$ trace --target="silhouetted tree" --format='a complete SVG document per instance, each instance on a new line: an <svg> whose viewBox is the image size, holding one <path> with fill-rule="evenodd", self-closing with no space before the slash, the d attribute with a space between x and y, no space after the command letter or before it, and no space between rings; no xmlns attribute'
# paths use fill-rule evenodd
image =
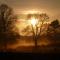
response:
<svg viewBox="0 0 60 60"><path fill-rule="evenodd" d="M12 8L11 8L5 4L1 4L0 7L0 43L3 43L5 48L6 48L7 44L8 41L10 40L6 39L10 37L8 37L11 32L12 34L12 30L14 26L14 24L17 18L16 15L14 15ZM12 37L12 36L11 35L11 37Z"/></svg>
<svg viewBox="0 0 60 60"><path fill-rule="evenodd" d="M35 26L35 31L33 26L32 23L30 27L31 27L30 29L28 25L28 28L26 28L25 27L24 32L28 32L32 33L31 32L33 33L33 39L35 43L35 48L37 48L37 41L40 36L43 29L42 28L45 21L49 19L48 15L44 13L42 14L28 14L27 19L28 17L28 21L29 20L33 17L38 20L38 22ZM38 26L39 24L39 28ZM41 22L41 23L40 24L40 22ZM30 30L31 30L31 31L30 31Z"/></svg>
<svg viewBox="0 0 60 60"><path fill-rule="evenodd" d="M53 23L52 21L50 25L54 28L54 29L59 27L59 22L57 18L55 21L54 19Z"/></svg>
<svg viewBox="0 0 60 60"><path fill-rule="evenodd" d="M51 38L53 38L57 40L58 36L60 36L60 33L58 32L60 28L59 20L57 19L55 20L53 20L49 26L47 32L48 36Z"/></svg>

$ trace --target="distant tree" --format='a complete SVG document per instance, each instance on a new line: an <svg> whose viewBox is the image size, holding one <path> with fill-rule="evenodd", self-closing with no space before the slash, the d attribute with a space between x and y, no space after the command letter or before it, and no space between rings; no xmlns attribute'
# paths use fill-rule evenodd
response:
<svg viewBox="0 0 60 60"><path fill-rule="evenodd" d="M55 20L53 20L49 26L47 30L47 33L50 38L50 35L53 39L53 36L55 40L58 36L59 35L60 36L59 32L58 32L60 27L59 20L57 19ZM58 30L58 31L57 32L57 30Z"/></svg>
<svg viewBox="0 0 60 60"><path fill-rule="evenodd" d="M30 27L31 27L30 29L28 25L28 28L26 28L25 27L24 32L30 32L31 33L32 31L33 36L33 39L35 43L35 48L37 48L37 41L38 39L41 35L41 33L43 29L42 28L45 21L49 19L48 15L44 13L42 14L28 14L28 16L27 17L29 21L32 17L33 17L38 20L38 23L35 24L35 27L33 27L32 23ZM39 28L38 26L39 24ZM41 22L41 23L40 24L40 22ZM35 28L35 29L34 30L34 28ZM30 31L30 30L31 30L31 31Z"/></svg>
<svg viewBox="0 0 60 60"><path fill-rule="evenodd" d="M55 21L54 19L53 23L52 21L50 25L54 28L54 29L59 27L59 22L57 18Z"/></svg>
<svg viewBox="0 0 60 60"><path fill-rule="evenodd" d="M57 19L53 21L52 21L48 28L48 31L50 31L50 30L55 32L56 28L58 28L60 24L59 25L59 20Z"/></svg>
<svg viewBox="0 0 60 60"><path fill-rule="evenodd" d="M11 8L5 4L1 4L0 7L0 43L3 43L5 48L6 48L7 44L7 42L10 40L7 39L10 33L13 33L12 30L14 26L14 22L15 23L17 18L16 15L14 15L12 8Z"/></svg>

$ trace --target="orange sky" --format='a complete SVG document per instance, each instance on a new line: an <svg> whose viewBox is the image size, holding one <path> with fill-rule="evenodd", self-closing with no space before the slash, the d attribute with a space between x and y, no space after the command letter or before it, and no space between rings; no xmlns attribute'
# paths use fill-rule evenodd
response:
<svg viewBox="0 0 60 60"><path fill-rule="evenodd" d="M33 11L33 10L37 11L41 13L42 12L43 13L47 13L52 19L56 19L56 18L60 19L60 0L0 0L0 4L4 3L8 5L14 9L15 13L19 15L19 19L21 15L22 12L24 14L28 12L29 11ZM21 25L17 27L21 27L19 28L21 29L26 26L24 25L27 23L22 22L18 24L20 24Z"/></svg>
<svg viewBox="0 0 60 60"><path fill-rule="evenodd" d="M2 3L6 3L7 4L13 8L18 15L19 13L20 15L21 11L26 11L34 9L37 10L48 13L49 14L52 16L54 16L54 18L60 18L59 14L60 16L60 0L0 0L0 5Z"/></svg>

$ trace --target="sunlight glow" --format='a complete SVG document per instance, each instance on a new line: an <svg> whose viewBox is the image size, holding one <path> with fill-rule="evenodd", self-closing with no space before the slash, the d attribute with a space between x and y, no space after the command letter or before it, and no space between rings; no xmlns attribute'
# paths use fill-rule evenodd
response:
<svg viewBox="0 0 60 60"><path fill-rule="evenodd" d="M31 19L31 23L34 27L38 22L38 20L33 17Z"/></svg>

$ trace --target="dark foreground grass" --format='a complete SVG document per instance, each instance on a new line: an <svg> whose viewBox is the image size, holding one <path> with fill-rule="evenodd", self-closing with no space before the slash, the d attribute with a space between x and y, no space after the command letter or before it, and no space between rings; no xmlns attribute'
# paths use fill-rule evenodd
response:
<svg viewBox="0 0 60 60"><path fill-rule="evenodd" d="M15 49L2 50L0 52L4 52L15 53L43 53L41 54L50 53L60 53L60 47L54 46L40 46L36 47L32 46L22 46L18 47Z"/></svg>

